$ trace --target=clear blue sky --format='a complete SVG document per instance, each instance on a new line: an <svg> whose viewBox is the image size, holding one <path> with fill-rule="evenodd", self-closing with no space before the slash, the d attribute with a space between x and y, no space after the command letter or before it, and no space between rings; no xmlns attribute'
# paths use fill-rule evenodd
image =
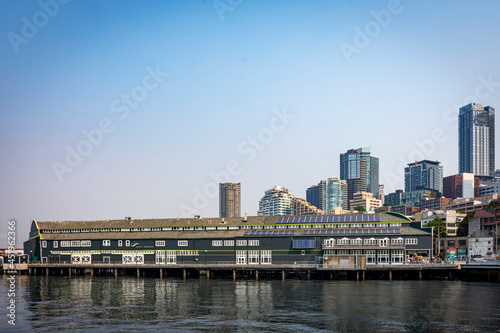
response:
<svg viewBox="0 0 500 333"><path fill-rule="evenodd" d="M242 213L256 215L259 198L273 185L282 185L304 198L306 188L326 178L339 176L339 153L367 145L380 160L380 179L388 192L403 187L402 174L404 164L422 158L442 161L445 176L457 173L457 111L468 99L500 109L500 34L498 1L399 1L310 1L73 1L55 6L53 1L45 0L45 11L37 1L0 1L0 190L0 247L6 247L7 220L18 219L18 247L27 239L30 218L40 220L68 220L181 217L194 211L204 216L218 216L218 196L195 196L196 189L202 192L215 188L210 173L218 173L232 163L230 182L242 182ZM67 164L68 149L86 153L80 160L70 158ZM292 116L284 121L274 117L286 112ZM95 134L90 144L83 131Z"/></svg>

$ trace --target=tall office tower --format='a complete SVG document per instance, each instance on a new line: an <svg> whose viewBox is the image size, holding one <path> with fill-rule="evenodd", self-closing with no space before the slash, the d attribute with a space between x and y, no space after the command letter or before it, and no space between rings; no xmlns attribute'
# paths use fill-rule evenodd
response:
<svg viewBox="0 0 500 333"><path fill-rule="evenodd" d="M313 205L319 209L323 210L322 191L322 190L321 186L317 185L313 185L306 190L306 201Z"/></svg>
<svg viewBox="0 0 500 333"><path fill-rule="evenodd" d="M409 163L405 170L405 192L409 192L424 189L432 189L442 193L443 191L443 167L439 165L441 163L437 161L422 160L413 163Z"/></svg>
<svg viewBox="0 0 500 333"><path fill-rule="evenodd" d="M271 216L275 216L290 215L291 211L291 207L292 199L295 197L294 194L284 187L279 186L275 186L271 189L266 191L264 195L259 202L259 206L258 215Z"/></svg>
<svg viewBox="0 0 500 333"><path fill-rule="evenodd" d="M479 177L478 177L471 173L463 173L455 175L448 176L443 178L443 196L447 198L455 199L460 198L473 198L479 196Z"/></svg>
<svg viewBox="0 0 500 333"><path fill-rule="evenodd" d="M495 169L495 108L488 106L484 107L480 104L476 103L471 103L460 108L459 115L459 127L458 131L459 141L459 173L472 173L477 176L481 176L494 177Z"/></svg>
<svg viewBox="0 0 500 333"><path fill-rule="evenodd" d="M347 152L340 155L340 178L347 181L348 189L348 197L349 209L350 207L350 202L353 198L354 193L361 192L370 192L377 198L379 194L379 159L370 155L370 149L368 148L349 149Z"/></svg>
<svg viewBox="0 0 500 333"><path fill-rule="evenodd" d="M328 179L320 181L318 185L313 185L306 190L306 201L320 209L326 212L333 210L338 207L340 207L345 210L348 209L347 192L348 194L347 182L346 180L342 180L338 178L328 178Z"/></svg>
<svg viewBox="0 0 500 333"><path fill-rule="evenodd" d="M219 205L220 217L241 217L241 183L219 183Z"/></svg>
<svg viewBox="0 0 500 333"><path fill-rule="evenodd" d="M379 192L378 199L382 201L382 204L386 203L385 202L385 193L384 186L385 185L381 184L379 186Z"/></svg>
<svg viewBox="0 0 500 333"><path fill-rule="evenodd" d="M348 204L347 200L348 190L347 181L336 178L328 178L327 180L323 180L317 185L321 187L321 194L322 210L326 212L333 210L338 207L340 207L345 210L348 209Z"/></svg>

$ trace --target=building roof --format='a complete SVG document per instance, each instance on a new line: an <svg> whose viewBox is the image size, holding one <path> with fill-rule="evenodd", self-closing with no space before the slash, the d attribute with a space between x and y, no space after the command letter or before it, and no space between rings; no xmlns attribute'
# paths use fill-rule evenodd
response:
<svg viewBox="0 0 500 333"><path fill-rule="evenodd" d="M480 210L475 213L474 217L494 217L494 215L484 210Z"/></svg>
<svg viewBox="0 0 500 333"><path fill-rule="evenodd" d="M239 230L195 231L179 231L129 232L109 232L103 233L99 232L56 234L42 234L41 240L79 240L83 239L87 240L98 239L150 239L199 239L204 238L217 239L232 239L245 236L252 237L267 237L264 235L249 235L252 230ZM327 237L362 237L383 236L387 235L393 237L403 235L429 235L426 231L410 227L392 227L380 229L398 229L401 233L382 233L362 234L349 234L327 235L320 235ZM294 236L311 236L304 232L317 229L296 229ZM339 228L334 230L369 229L367 228ZM289 235L274 235L271 237L289 237ZM374 230L377 228L369 228Z"/></svg>
<svg viewBox="0 0 500 333"><path fill-rule="evenodd" d="M37 221L38 229L58 229L62 230L69 229L83 229L106 228L143 228L166 227L199 227L222 226L262 225L275 225L280 216L251 216L246 218L240 217L212 218L181 218L159 219L136 219L81 221ZM397 215L389 214L380 214L380 223L395 222L407 223L409 220ZM354 214L349 216L356 216Z"/></svg>

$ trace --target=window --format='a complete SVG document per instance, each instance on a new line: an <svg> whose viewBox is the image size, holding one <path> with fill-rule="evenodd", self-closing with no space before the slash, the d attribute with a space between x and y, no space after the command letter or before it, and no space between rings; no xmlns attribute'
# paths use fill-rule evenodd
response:
<svg viewBox="0 0 500 333"><path fill-rule="evenodd" d="M251 264L258 264L259 262L259 251L248 251L248 263Z"/></svg>
<svg viewBox="0 0 500 333"><path fill-rule="evenodd" d="M350 242L351 245L362 245L362 239L360 238L356 238L358 239L351 239Z"/></svg>
<svg viewBox="0 0 500 333"><path fill-rule="evenodd" d="M188 246L188 241L186 240L178 240L178 246Z"/></svg>
<svg viewBox="0 0 500 333"><path fill-rule="evenodd" d="M236 242L236 246L247 246L247 240L237 240Z"/></svg>
<svg viewBox="0 0 500 333"><path fill-rule="evenodd" d="M387 247L389 239L387 238L383 238L385 239L379 239L378 242L378 246L383 247Z"/></svg>
<svg viewBox="0 0 500 333"><path fill-rule="evenodd" d="M234 246L234 240L225 240L224 242L224 246Z"/></svg>
<svg viewBox="0 0 500 333"><path fill-rule="evenodd" d="M365 250L366 259L366 263L369 264L375 264L376 262L375 250Z"/></svg>
<svg viewBox="0 0 500 333"><path fill-rule="evenodd" d="M368 239L364 239L364 245L376 246L374 245L376 245L376 240L375 238L372 238Z"/></svg>
<svg viewBox="0 0 500 333"><path fill-rule="evenodd" d="M402 239L404 238L394 238L392 239L391 240L391 245L403 245L404 240Z"/></svg>
<svg viewBox="0 0 500 333"><path fill-rule="evenodd" d="M71 241L71 247L80 247L80 241Z"/></svg>
<svg viewBox="0 0 500 333"><path fill-rule="evenodd" d="M110 245L110 240L103 240L102 243L103 246L110 246L111 244Z"/></svg>
<svg viewBox="0 0 500 333"><path fill-rule="evenodd" d="M118 240L118 246L121 247L122 247L123 243L123 241L122 240Z"/></svg>
<svg viewBox="0 0 500 333"><path fill-rule="evenodd" d="M58 241L53 241L53 248L58 248Z"/></svg>
<svg viewBox="0 0 500 333"><path fill-rule="evenodd" d="M47 241L43 240L45 241L42 241L42 248L46 248L47 246Z"/></svg>
<svg viewBox="0 0 500 333"><path fill-rule="evenodd" d="M389 262L389 250L381 250L379 251L378 252L378 263L381 264L388 264Z"/></svg>
<svg viewBox="0 0 500 333"><path fill-rule="evenodd" d="M259 240L248 240L248 246L259 246Z"/></svg>
<svg viewBox="0 0 500 333"><path fill-rule="evenodd" d="M84 247L91 247L91 241L89 240L82 240L81 242L81 246Z"/></svg>
<svg viewBox="0 0 500 333"><path fill-rule="evenodd" d="M349 250L338 250L337 253L337 255L349 255Z"/></svg>
<svg viewBox="0 0 500 333"><path fill-rule="evenodd" d="M125 243L128 248L130 245L130 240L126 240Z"/></svg>
<svg viewBox="0 0 500 333"><path fill-rule="evenodd" d="M405 244L408 245L417 245L418 243L418 239L416 238L406 238L405 240Z"/></svg>
<svg viewBox="0 0 500 333"><path fill-rule="evenodd" d="M261 251L261 264L271 264L272 262L272 254L271 250L264 250L266 251Z"/></svg>
<svg viewBox="0 0 500 333"><path fill-rule="evenodd" d="M221 240L212 240L212 246L223 246L223 241Z"/></svg>
<svg viewBox="0 0 500 333"><path fill-rule="evenodd" d="M70 241L61 241L61 247L70 247Z"/></svg>
<svg viewBox="0 0 500 333"><path fill-rule="evenodd" d="M466 240L459 240L458 242L459 246L466 246Z"/></svg>
<svg viewBox="0 0 500 333"><path fill-rule="evenodd" d="M452 247L455 246L455 241L454 240L450 240L449 242L448 240L448 247Z"/></svg>
<svg viewBox="0 0 500 333"><path fill-rule="evenodd" d="M335 239L325 239L323 243L324 247L331 247L335 246Z"/></svg>
<svg viewBox="0 0 500 333"><path fill-rule="evenodd" d="M349 239L347 238L343 238L338 240L337 241L337 245L348 245L349 243Z"/></svg>
<svg viewBox="0 0 500 333"><path fill-rule="evenodd" d="M156 241L155 242L155 246L158 247L164 247L166 243L165 240L158 240Z"/></svg>

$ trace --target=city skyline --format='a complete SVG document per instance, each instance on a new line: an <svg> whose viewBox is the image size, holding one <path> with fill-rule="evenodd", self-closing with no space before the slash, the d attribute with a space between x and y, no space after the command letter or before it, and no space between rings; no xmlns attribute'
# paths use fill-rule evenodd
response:
<svg viewBox="0 0 500 333"><path fill-rule="evenodd" d="M30 220L95 220L131 217L138 218L201 216L219 216L218 183L241 182L241 214L254 215L264 191L278 184L305 199L307 188L323 179L340 177L339 154L355 147L368 147L380 161L380 180L386 194L404 187L404 167L418 160L440 160L444 176L458 174L458 109L472 102L499 108L500 102L500 69L496 66L500 48L495 21L500 4L496 1L476 2L387 1L333 2L321 1L276 3L234 2L223 11L210 1L180 2L67 2L45 1L1 2L0 83L0 149L3 158L0 167L1 198L0 220L18 220L18 244L27 237ZM481 17L481 25L464 25L463 17ZM0 247L5 247L7 230L0 230Z"/></svg>

